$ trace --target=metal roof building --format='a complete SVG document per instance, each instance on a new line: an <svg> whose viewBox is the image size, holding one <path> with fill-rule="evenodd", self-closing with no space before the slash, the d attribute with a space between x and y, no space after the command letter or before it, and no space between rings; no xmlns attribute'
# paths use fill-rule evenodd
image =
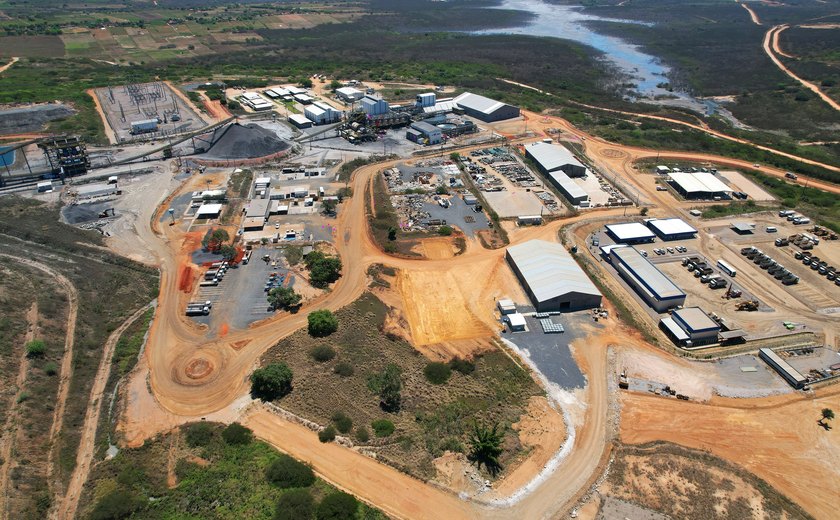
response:
<svg viewBox="0 0 840 520"><path fill-rule="evenodd" d="M583 309L600 306L603 296L561 244L539 240L532 240L506 249L506 258L530 297L536 309L540 312Z"/></svg>
<svg viewBox="0 0 840 520"><path fill-rule="evenodd" d="M547 174L548 178L555 187L574 205L581 205L589 200L589 197L585 190L584 190L563 172L558 170Z"/></svg>
<svg viewBox="0 0 840 520"><path fill-rule="evenodd" d="M610 261L618 272L650 306L658 312L664 312L668 309L684 304L686 296L673 282L646 258L635 249L630 247L610 249Z"/></svg>
<svg viewBox="0 0 840 520"><path fill-rule="evenodd" d="M266 218L269 214L269 210L271 202L269 198L264 199L258 198L251 199L246 209L246 218L257 217Z"/></svg>
<svg viewBox="0 0 840 520"><path fill-rule="evenodd" d="M195 215L197 219L210 219L219 217L223 208L223 205L218 203L208 204L204 203L197 210Z"/></svg>
<svg viewBox="0 0 840 520"><path fill-rule="evenodd" d="M314 123L303 114L289 114L288 120L295 126L302 129L311 127Z"/></svg>
<svg viewBox="0 0 840 520"><path fill-rule="evenodd" d="M686 307L675 311L668 317L663 318L659 324L675 339L678 344L688 347L716 343L721 326L709 317L705 312L698 307Z"/></svg>
<svg viewBox="0 0 840 520"><path fill-rule="evenodd" d="M655 234L642 223L634 222L629 223L611 224L605 226L607 232L616 242L623 243L641 243L652 242L655 238Z"/></svg>
<svg viewBox="0 0 840 520"><path fill-rule="evenodd" d="M808 379L775 352L768 348L761 348L758 355L773 368L790 384L795 388L799 389L803 387Z"/></svg>
<svg viewBox="0 0 840 520"><path fill-rule="evenodd" d="M363 92L353 87L340 87L335 91L338 98L348 102L354 102L359 100L365 96Z"/></svg>
<svg viewBox="0 0 840 520"><path fill-rule="evenodd" d="M455 103L468 115L485 122L494 122L514 118L520 116L520 108L482 96L466 92L454 98Z"/></svg>
<svg viewBox="0 0 840 520"><path fill-rule="evenodd" d="M693 173L672 171L669 175L674 186L679 192L688 198L711 198L715 196L725 196L735 191L712 174L707 172L701 172Z"/></svg>
<svg viewBox="0 0 840 520"><path fill-rule="evenodd" d="M668 219L655 219L647 221L648 226L663 240L679 240L693 238L698 234L696 229L681 219L677 218L670 218Z"/></svg>
<svg viewBox="0 0 840 520"><path fill-rule="evenodd" d="M580 177L586 175L586 167L579 161L575 157L569 150L562 146L543 142L538 142L525 146L525 150L526 156L533 160L537 165L543 174L549 174L556 171L563 171L568 177Z"/></svg>

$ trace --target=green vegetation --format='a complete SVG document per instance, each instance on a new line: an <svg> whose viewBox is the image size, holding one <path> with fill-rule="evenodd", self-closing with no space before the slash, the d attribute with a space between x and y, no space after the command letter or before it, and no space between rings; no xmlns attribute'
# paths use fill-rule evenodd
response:
<svg viewBox="0 0 840 520"><path fill-rule="evenodd" d="M380 399L380 405L384 411L395 413L399 412L401 405L401 390L402 386L401 375L401 371L398 365L392 363L386 366L381 373L371 376L368 381L368 388L373 392L379 395Z"/></svg>
<svg viewBox="0 0 840 520"><path fill-rule="evenodd" d="M349 182L354 171L366 165L398 158L394 155L372 155L367 157L358 157L344 163L339 169L338 180L342 182Z"/></svg>
<svg viewBox="0 0 840 520"><path fill-rule="evenodd" d="M772 208L757 205L754 201L749 200L745 202L732 202L725 204L706 206L702 209L702 218L710 219L733 215L739 215L767 210Z"/></svg>
<svg viewBox="0 0 840 520"><path fill-rule="evenodd" d="M286 245L283 249L283 253L286 259L290 266L298 265L303 258L303 251L301 246Z"/></svg>
<svg viewBox="0 0 840 520"><path fill-rule="evenodd" d="M326 496L318 507L316 513L317 520L351 520L355 519L357 514L359 503L353 496L343 492L339 492Z"/></svg>
<svg viewBox="0 0 840 520"><path fill-rule="evenodd" d="M185 436L187 444L191 447L200 447L207 446L213 438L214 434L214 428L210 423L204 422L197 422L186 427Z"/></svg>
<svg viewBox="0 0 840 520"><path fill-rule="evenodd" d="M336 351L329 345L318 345L311 350L310 353L313 359L319 363L323 363L332 360L336 355Z"/></svg>
<svg viewBox="0 0 840 520"><path fill-rule="evenodd" d="M442 236L451 236L453 233L453 228L447 225L443 225L438 228L438 234Z"/></svg>
<svg viewBox="0 0 840 520"><path fill-rule="evenodd" d="M149 327L154 316L155 308L149 308L133 323L127 328L118 341L115 349L112 363L117 369L118 376L122 376L129 373L135 365Z"/></svg>
<svg viewBox="0 0 840 520"><path fill-rule="evenodd" d="M268 293L267 299L272 308L282 310L289 310L298 308L303 298L290 287L276 287L271 289Z"/></svg>
<svg viewBox="0 0 840 520"><path fill-rule="evenodd" d="M320 442L324 443L331 442L335 440L336 434L336 430L331 424L318 433L318 437Z"/></svg>
<svg viewBox="0 0 840 520"><path fill-rule="evenodd" d="M266 470L266 479L272 484L282 489L308 487L315 483L316 478L311 468L304 464L287 455L282 454L271 463Z"/></svg>
<svg viewBox="0 0 840 520"><path fill-rule="evenodd" d="M450 368L464 375L472 374L475 370L475 364L467 360L459 358L453 358L449 363Z"/></svg>
<svg viewBox="0 0 840 520"><path fill-rule="evenodd" d="M439 362L429 362L424 369L424 374L427 380L434 384L441 385L439 384L444 384L449 380L452 371L451 367L447 364Z"/></svg>
<svg viewBox="0 0 840 520"><path fill-rule="evenodd" d="M497 474L501 469L501 465L499 461L499 457L502 452L503 432L498 431L498 425L494 424L492 428L485 425L474 424L473 431L469 438L470 450L468 457L472 461L476 463L479 467L483 464L491 474Z"/></svg>
<svg viewBox="0 0 840 520"><path fill-rule="evenodd" d="M311 336L316 337L326 337L338 330L338 320L332 312L326 309L322 309L311 312L308 316L308 331Z"/></svg>
<svg viewBox="0 0 840 520"><path fill-rule="evenodd" d="M395 427L394 423L389 420L385 419L380 419L372 422L371 427L373 428L374 432L377 437L389 437L395 431Z"/></svg>
<svg viewBox="0 0 840 520"><path fill-rule="evenodd" d="M364 443L368 441L370 437L367 428L363 426L359 426L356 430L356 437L359 441Z"/></svg>
<svg viewBox="0 0 840 520"><path fill-rule="evenodd" d="M354 373L354 369L352 365L346 362L341 362L336 364L333 370L338 375L342 377L351 377Z"/></svg>
<svg viewBox="0 0 840 520"><path fill-rule="evenodd" d="M352 428L353 423L351 418L347 416L344 412L339 411L332 415L332 420L335 425L336 429L341 433L346 434L350 432Z"/></svg>
<svg viewBox="0 0 840 520"><path fill-rule="evenodd" d="M207 446L192 448L182 445L178 431L149 440L141 448L123 448L114 459L104 460L92 468L90 478L81 496L79 518L134 518L147 520L182 519L256 520L287 519L301 520L314 517L315 511L328 497L337 492L332 486L316 478L309 467L277 451L267 444L256 440L242 444L229 444L222 439L224 425L210 423L212 433ZM358 502L350 513L350 519L385 520L384 514ZM174 461L176 484L173 488L168 485L168 469Z"/></svg>
<svg viewBox="0 0 840 520"><path fill-rule="evenodd" d="M310 273L310 282L314 287L325 288L330 284L338 280L341 275L342 264L340 258L333 256L328 256L318 251L313 251L305 256L304 261L306 266Z"/></svg>
<svg viewBox="0 0 840 520"><path fill-rule="evenodd" d="M57 374L59 369L58 365L54 362L48 362L43 366L44 373L50 376L53 376Z"/></svg>
<svg viewBox="0 0 840 520"><path fill-rule="evenodd" d="M222 228L216 228L214 229L208 229L203 238L201 244L203 249L208 251L220 253L222 248L230 239L228 232Z"/></svg>
<svg viewBox="0 0 840 520"><path fill-rule="evenodd" d="M292 389L292 381L293 375L291 370L285 363L272 363L264 367L256 370L251 375L251 396L256 399L260 399L264 401L270 401L286 396Z"/></svg>
<svg viewBox="0 0 840 520"><path fill-rule="evenodd" d="M31 359L36 358L41 358L45 355L47 350L44 341L39 339L35 339L27 343L25 347L26 351L26 356Z"/></svg>
<svg viewBox="0 0 840 520"><path fill-rule="evenodd" d="M222 439L229 445L246 445L252 442L253 438L253 434L251 430L238 423L232 423L223 430L222 431Z"/></svg>

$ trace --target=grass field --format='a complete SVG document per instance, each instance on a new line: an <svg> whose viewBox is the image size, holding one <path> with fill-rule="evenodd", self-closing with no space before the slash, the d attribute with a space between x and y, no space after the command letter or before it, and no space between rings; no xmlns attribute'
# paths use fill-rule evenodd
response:
<svg viewBox="0 0 840 520"><path fill-rule="evenodd" d="M81 518L204 519L230 519L268 520L273 518L278 501L288 491L275 486L266 480L266 468L281 455L275 449L260 441L252 441L243 445L230 445L221 438L222 424L200 423L210 434L198 444L189 433L189 425L147 441L141 448L121 450L115 458L94 466L80 503ZM323 481L317 480L306 489L317 503L338 490ZM361 520L382 520L386 518L382 513L358 502L353 518Z"/></svg>
<svg viewBox="0 0 840 520"><path fill-rule="evenodd" d="M336 412L342 412L352 419L354 427L363 426L372 434L369 441L360 440L355 432L351 436L355 442L375 451L379 459L409 474L425 479L435 476L432 460L443 453L444 449L463 450L474 422L489 424L498 423L505 431L502 465L507 466L523 453L517 435L509 428L525 411L529 396L543 394L537 384L502 352L494 350L475 360L475 371L468 375L454 371L446 384L432 385L423 374L428 361L404 340L382 333L387 307L369 292L353 304L337 312L340 330L327 338L316 339L301 331L280 342L263 356L263 364L277 360L287 363L294 372L293 391L277 402L280 406L320 424L327 425ZM369 389L368 382L371 377L382 372L388 364L398 365L402 375L402 407L399 413L386 413L379 407L379 396ZM380 419L391 420L397 428L391 437L377 438L371 433L371 422ZM318 345L331 345L338 354L331 360L322 364L313 360L309 352ZM348 363L352 368L352 375L340 376L333 371L338 363Z"/></svg>

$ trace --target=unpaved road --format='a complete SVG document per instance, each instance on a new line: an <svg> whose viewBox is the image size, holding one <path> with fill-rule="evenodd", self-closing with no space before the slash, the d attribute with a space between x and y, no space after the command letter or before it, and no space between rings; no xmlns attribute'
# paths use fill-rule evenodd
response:
<svg viewBox="0 0 840 520"><path fill-rule="evenodd" d="M94 89L87 89L85 92L93 101L97 112L103 125L105 134L110 144L117 144L118 140L116 135L109 123L102 107L99 98Z"/></svg>
<svg viewBox="0 0 840 520"><path fill-rule="evenodd" d="M78 310L78 293L72 282L59 272L46 265L28 258L21 258L0 252L0 256L10 260L19 262L39 270L52 277L68 296L68 313L66 325L64 352L62 357L59 384L49 436L50 441L49 445L47 471L47 482L54 499L60 498L61 490L60 480L55 475L55 467L58 463L57 459L58 437L62 427L65 406L73 371L73 351Z"/></svg>
<svg viewBox="0 0 840 520"><path fill-rule="evenodd" d="M779 69L790 77L795 80L814 93L819 97L834 110L840 111L840 105L834 100L826 94L816 85L798 76L784 65L774 52L772 42L777 41L779 33L789 27L786 25L776 25L765 33L763 44L763 48L765 52Z"/></svg>
<svg viewBox="0 0 840 520"><path fill-rule="evenodd" d="M11 60L7 63L1 66L0 67L0 73L4 72L17 62L18 62L20 58L18 57L11 57Z"/></svg>
<svg viewBox="0 0 840 520"><path fill-rule="evenodd" d="M737 2L749 13L749 15L753 23L757 25L762 25L762 24L757 14L754 10L745 3L741 2Z"/></svg>
<svg viewBox="0 0 840 520"><path fill-rule="evenodd" d="M61 519L74 519L83 487L87 479L95 449L96 434L102 407L104 394L111 372L113 355L117 344L125 330L147 311L150 305L146 305L137 311L112 332L105 343L101 360L91 390L84 422L82 427L80 443L77 453L76 464L67 488L62 499L51 511L50 518Z"/></svg>

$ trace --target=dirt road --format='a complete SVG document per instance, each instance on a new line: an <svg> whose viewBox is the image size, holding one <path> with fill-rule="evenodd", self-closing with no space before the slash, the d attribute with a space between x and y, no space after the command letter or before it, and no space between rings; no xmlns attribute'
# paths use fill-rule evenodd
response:
<svg viewBox="0 0 840 520"><path fill-rule="evenodd" d="M779 41L780 35L782 31L788 28L787 26L783 26L777 31L773 35L771 42L771 47L774 52L779 55L792 59L796 59L796 57L785 52L781 49Z"/></svg>
<svg viewBox="0 0 840 520"><path fill-rule="evenodd" d="M776 25L765 33L763 44L763 48L765 52L779 69L790 77L795 80L814 93L819 97L834 110L840 111L840 105L836 101L826 94L816 85L798 76L785 66L777 56L774 51L772 41L778 43L778 34L789 27L786 25Z"/></svg>
<svg viewBox="0 0 840 520"><path fill-rule="evenodd" d="M18 62L20 58L18 57L11 57L11 60L7 63L1 66L0 67L0 73L4 72L17 62Z"/></svg>
<svg viewBox="0 0 840 520"><path fill-rule="evenodd" d="M757 14L754 10L745 3L741 2L737 2L749 13L749 15L753 23L757 25L762 25L762 24Z"/></svg>
<svg viewBox="0 0 840 520"><path fill-rule="evenodd" d="M111 373L113 355L117 344L125 330L147 311L150 305L146 305L137 311L112 332L105 343L101 360L92 386L85 417L81 432L81 437L76 459L76 465L70 479L67 489L62 498L51 511L50 518L61 519L75 519L77 509L83 486L87 479L95 449L96 435L103 402L104 393Z"/></svg>
<svg viewBox="0 0 840 520"><path fill-rule="evenodd" d="M102 107L99 99L94 89L88 89L84 92L91 97L94 103L97 112L103 124L105 134L110 144L117 144L118 140L116 135L109 123Z"/></svg>
<svg viewBox="0 0 840 520"><path fill-rule="evenodd" d="M24 349L15 380L16 391L10 398L10 404L0 439L0 518L6 519L10 518L10 503L8 490L9 478L13 462L12 454L18 433L17 425L20 419L20 396L24 390L24 386L29 366L29 361ZM38 308L36 300L32 305L26 316L27 320L27 331L24 338L24 345L34 339L37 330Z"/></svg>

